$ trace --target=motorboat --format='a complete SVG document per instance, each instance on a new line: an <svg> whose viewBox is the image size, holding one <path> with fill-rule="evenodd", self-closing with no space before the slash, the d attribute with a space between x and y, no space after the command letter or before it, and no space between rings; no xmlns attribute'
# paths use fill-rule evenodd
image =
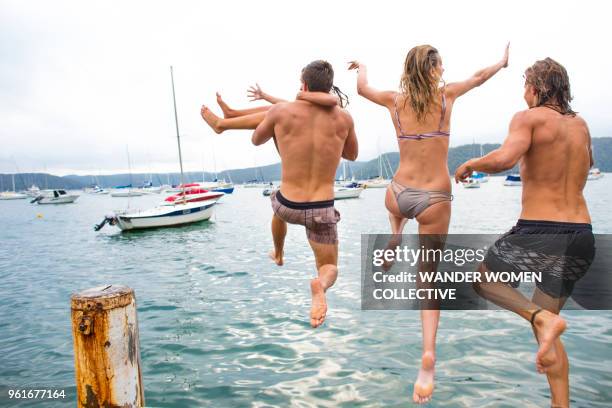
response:
<svg viewBox="0 0 612 408"><path fill-rule="evenodd" d="M63 204L74 203L79 197L79 195L73 194L68 194L65 190L59 189L57 190L43 190L40 195L33 199L30 203L47 204Z"/></svg>
<svg viewBox="0 0 612 408"><path fill-rule="evenodd" d="M511 175L507 175L506 179L504 181L504 185L507 186L522 186L522 183L521 178L519 174L509 174Z"/></svg>
<svg viewBox="0 0 612 408"><path fill-rule="evenodd" d="M489 178L487 174L481 172L475 171L474 170L471 176L472 179L479 181L479 183L485 183L489 181Z"/></svg>
<svg viewBox="0 0 612 408"><path fill-rule="evenodd" d="M597 168L592 168L591 170L590 168L587 178L587 180L597 180L603 177L603 173Z"/></svg>
<svg viewBox="0 0 612 408"><path fill-rule="evenodd" d="M87 194L98 195L105 195L110 193L109 191L97 185L95 185L90 187L89 187L84 190Z"/></svg>
<svg viewBox="0 0 612 408"><path fill-rule="evenodd" d="M479 179L471 177L468 177L467 179L462 182L463 187L468 189L479 188L481 187L481 182Z"/></svg>
<svg viewBox="0 0 612 408"><path fill-rule="evenodd" d="M33 184L26 192L26 195L32 197L37 197L39 194L40 196L40 191L39 187Z"/></svg>

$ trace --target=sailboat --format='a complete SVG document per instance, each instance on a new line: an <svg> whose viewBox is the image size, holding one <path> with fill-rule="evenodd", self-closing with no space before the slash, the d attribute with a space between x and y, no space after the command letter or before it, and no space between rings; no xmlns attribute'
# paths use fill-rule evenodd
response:
<svg viewBox="0 0 612 408"><path fill-rule="evenodd" d="M110 216L106 216L100 224L96 225L94 229L98 231L107 223L118 226L122 230L127 230L176 226L208 220L212 215L217 200L191 201L186 198L187 192L185 187L181 146L173 75L173 69L171 65L170 69L175 123L180 166L182 191L175 200L170 201L166 200L161 204L153 208L144 210L127 210L116 213Z"/></svg>
<svg viewBox="0 0 612 408"><path fill-rule="evenodd" d="M16 175L12 174L12 181L13 189L12 191L0 192L0 200L9 200L24 199L28 197L26 194L17 193L15 187L15 176Z"/></svg>
<svg viewBox="0 0 612 408"><path fill-rule="evenodd" d="M364 188L359 184L355 182L354 177L350 180L347 177L347 162L343 160L342 164L342 168L343 172L341 180L336 181L334 188L334 198L337 200L341 199L358 198L362 192Z"/></svg>
<svg viewBox="0 0 612 408"><path fill-rule="evenodd" d="M379 157L379 174L377 177L367 180L362 183L365 188L386 188L390 184L390 180L384 177L387 171L386 167L383 169L383 153ZM386 162L389 167L389 172L392 173L390 163Z"/></svg>
<svg viewBox="0 0 612 408"><path fill-rule="evenodd" d="M131 197L142 196L146 194L133 188L130 156L128 148L126 144L126 151L127 155L130 183L124 186L118 186L114 187L112 192L110 193L111 197Z"/></svg>

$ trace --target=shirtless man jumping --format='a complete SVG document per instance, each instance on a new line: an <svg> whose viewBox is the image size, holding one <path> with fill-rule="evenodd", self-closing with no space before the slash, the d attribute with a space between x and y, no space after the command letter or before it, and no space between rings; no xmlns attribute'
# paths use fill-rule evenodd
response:
<svg viewBox="0 0 612 408"><path fill-rule="evenodd" d="M283 250L288 223L305 225L307 238L315 256L318 276L311 280L312 304L310 319L312 327L319 327L324 321L327 310L325 291L334 284L337 276L338 241L336 224L340 219L339 213L334 207L334 179L341 157L353 161L357 158L358 146L353 121L349 113L337 106L328 107L301 100L292 102L278 103L269 108L263 120L257 127L252 137L253 145L261 145L274 138L281 158L282 177L280 190L272 194L271 199L273 211L272 229L274 248L270 255L278 265L283 265ZM333 85L334 72L331 65L325 61L318 60L310 63L302 71L302 91L329 93Z"/></svg>
<svg viewBox="0 0 612 408"><path fill-rule="evenodd" d="M570 108L571 97L569 79L564 66L549 58L537 62L526 70L524 98L530 109L516 113L511 122L508 136L501 147L483 157L468 160L455 171L455 181L463 181L475 171L496 173L513 168L520 161L522 188L522 211L517 224L491 247L480 271L540 271L542 280L538 284L530 301L516 289L504 284L492 282L482 283L475 288L480 295L504 308L512 311L531 323L539 347L536 357L537 372L546 373L551 392L552 407L569 407L569 364L560 336L566 328L566 322L558 315L566 300L571 294L576 281L586 273L594 257L594 243L589 214L583 192L589 169L593 163L590 134L586 122Z"/></svg>

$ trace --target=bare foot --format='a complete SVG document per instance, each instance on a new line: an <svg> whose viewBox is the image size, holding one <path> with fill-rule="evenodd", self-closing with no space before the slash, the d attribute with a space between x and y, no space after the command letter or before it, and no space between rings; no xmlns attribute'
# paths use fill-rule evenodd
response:
<svg viewBox="0 0 612 408"><path fill-rule="evenodd" d="M204 105L202 105L201 110L201 115L205 122L218 134L222 133L223 131L219 125L220 119L220 118L213 113L209 108Z"/></svg>
<svg viewBox="0 0 612 408"><path fill-rule="evenodd" d="M539 347L536 357L536 365L538 372L542 373L546 372L547 368L556 363L556 351L554 347L555 340L563 333L566 328L566 323L564 319L557 315L546 310L542 310L542 312L538 313L535 318L534 325L537 336Z"/></svg>
<svg viewBox="0 0 612 408"><path fill-rule="evenodd" d="M312 302L310 317L311 326L314 328L319 327L324 321L326 316L327 308L325 293L322 285L318 278L316 278L311 280L310 285L311 286Z"/></svg>
<svg viewBox="0 0 612 408"><path fill-rule="evenodd" d="M218 104L222 111L224 116L224 118L230 118L235 117L234 111L225 102L217 91L216 96L217 104Z"/></svg>
<svg viewBox="0 0 612 408"><path fill-rule="evenodd" d="M422 356L422 360L421 367L414 385L413 400L416 403L421 404L429 402L431 399L434 387L434 380L435 358L433 352L425 352Z"/></svg>
<svg viewBox="0 0 612 408"><path fill-rule="evenodd" d="M283 255L282 251L277 257L275 250L271 250L268 254L271 260L272 259L278 266L282 266L283 264Z"/></svg>

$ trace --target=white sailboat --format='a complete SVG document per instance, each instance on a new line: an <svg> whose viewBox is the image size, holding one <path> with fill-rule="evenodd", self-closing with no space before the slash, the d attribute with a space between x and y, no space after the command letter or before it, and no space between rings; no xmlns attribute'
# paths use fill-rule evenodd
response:
<svg viewBox="0 0 612 408"><path fill-rule="evenodd" d="M12 174L12 181L13 189L12 191L0 192L0 200L9 200L24 199L28 197L26 194L24 194L16 192L15 185L15 176L16 175Z"/></svg>
<svg viewBox="0 0 612 408"><path fill-rule="evenodd" d="M383 159L384 155L382 153L379 157L379 174L377 177L367 180L362 183L365 188L386 188L390 184L391 180L385 177L387 170L386 166L383 168ZM392 174L391 164L387 161L386 165L388 165L389 169L389 174Z"/></svg>
<svg viewBox="0 0 612 408"><path fill-rule="evenodd" d="M343 160L342 164L342 179L336 181L334 188L334 199L339 200L341 199L358 198L361 194L364 189L364 187L359 184L355 182L354 177L350 180L348 178L347 166L347 162Z"/></svg>
<svg viewBox="0 0 612 408"><path fill-rule="evenodd" d="M359 198L364 189L363 187L334 187L334 198L335 200L355 198Z"/></svg>
<svg viewBox="0 0 612 408"><path fill-rule="evenodd" d="M110 194L111 197L133 197L142 196L146 194L133 187L131 168L131 162L130 158L129 149L126 144L126 151L128 162L129 177L130 181L129 185L125 186L121 186L113 188L112 192Z"/></svg>
<svg viewBox="0 0 612 408"><path fill-rule="evenodd" d="M107 223L118 226L122 230L144 229L149 228L177 226L207 220L212 216L216 200L192 201L188 201L185 187L181 147L173 75L173 70L170 66L175 123L181 175L181 181L182 191L179 195L178 199L171 201L166 200L162 204L150 209L144 210L127 210L115 213L114 215L106 216L102 223L95 226L95 230L99 230Z"/></svg>

